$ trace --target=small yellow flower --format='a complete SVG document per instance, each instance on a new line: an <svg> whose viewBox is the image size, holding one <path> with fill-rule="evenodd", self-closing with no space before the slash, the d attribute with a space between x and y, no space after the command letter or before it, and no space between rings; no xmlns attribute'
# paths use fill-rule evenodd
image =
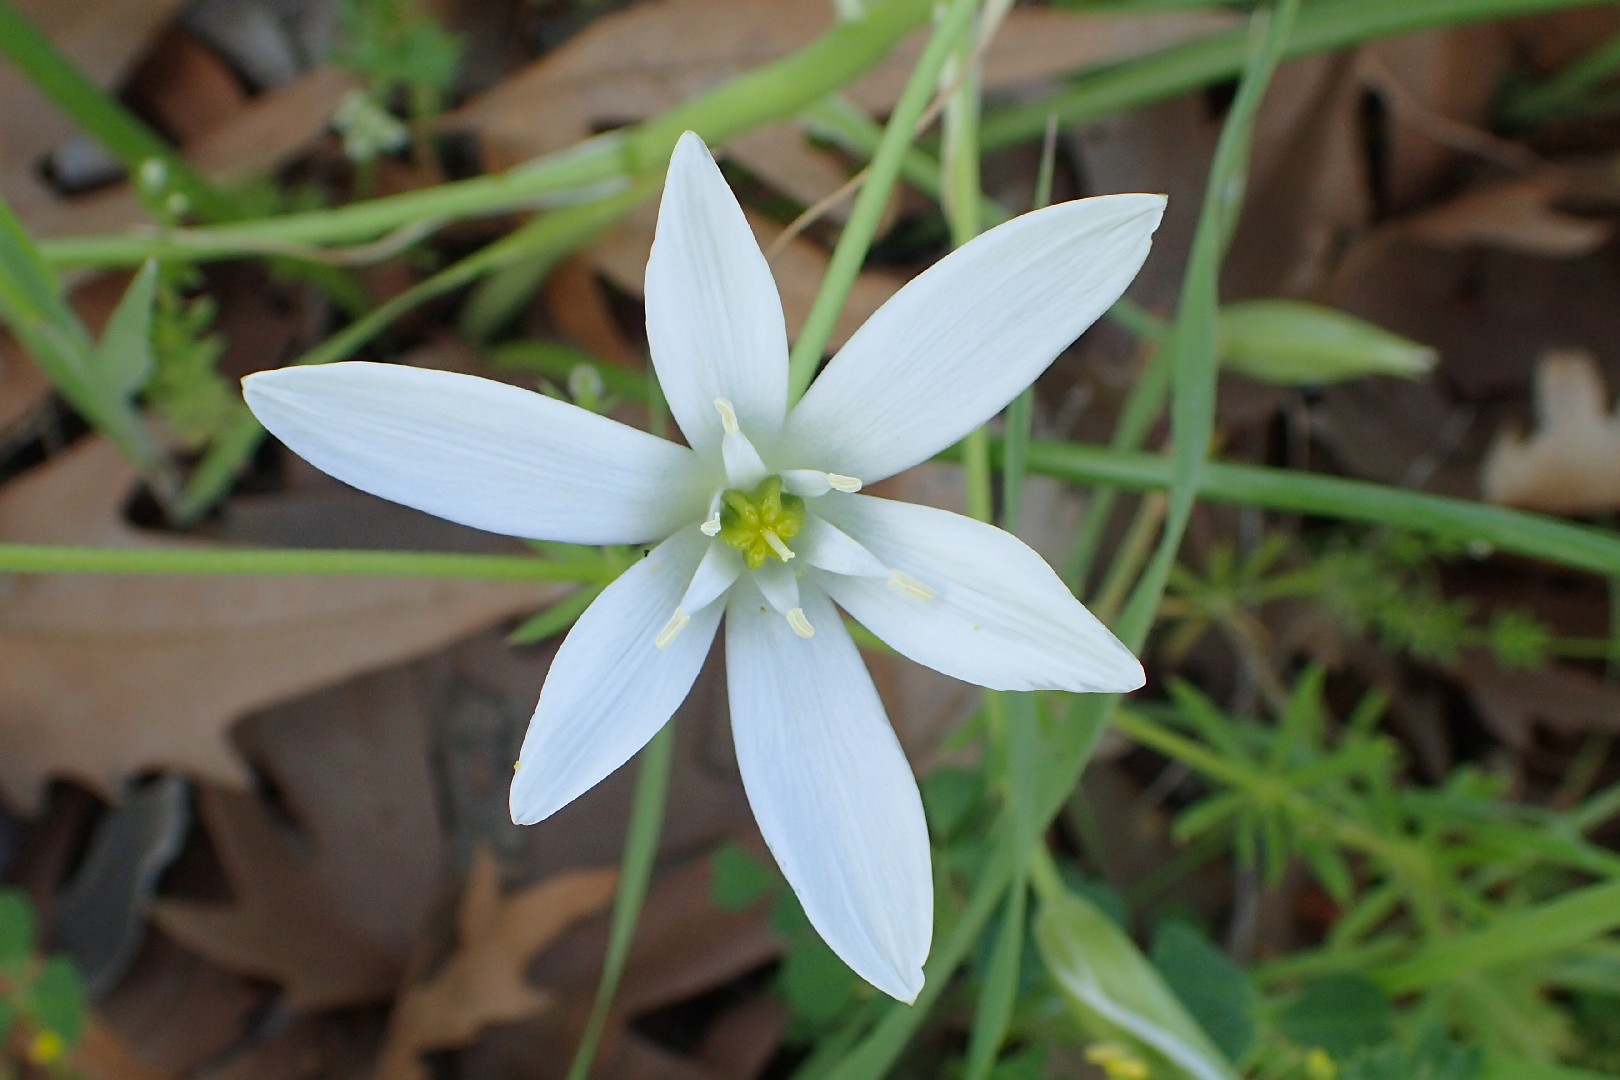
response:
<svg viewBox="0 0 1620 1080"><path fill-rule="evenodd" d="M1085 1052L1086 1059L1104 1070L1109 1080L1149 1080L1150 1073L1145 1063L1117 1044L1107 1043L1089 1045Z"/></svg>
<svg viewBox="0 0 1620 1080"><path fill-rule="evenodd" d="M28 1044L26 1055L30 1063L43 1066L53 1064L61 1059L66 1049L64 1041L58 1033L48 1030L43 1030L36 1033Z"/></svg>

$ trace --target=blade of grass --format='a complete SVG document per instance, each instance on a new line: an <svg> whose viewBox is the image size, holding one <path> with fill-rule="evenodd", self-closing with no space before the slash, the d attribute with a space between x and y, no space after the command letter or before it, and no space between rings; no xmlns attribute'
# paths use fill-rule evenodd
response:
<svg viewBox="0 0 1620 1080"><path fill-rule="evenodd" d="M1620 576L1620 536L1610 531L1572 523L1537 514L1357 480L1269 467L1212 462L1199 480L1199 497L1212 501L1391 526L1541 560L1608 577ZM1037 441L1030 444L1030 470L1080 483L1097 483L1135 490L1164 489L1172 483L1173 462L1159 455L1121 453L1105 448Z"/></svg>
<svg viewBox="0 0 1620 1080"><path fill-rule="evenodd" d="M1603 936L1620 926L1620 882L1612 880L1567 893L1533 907L1498 913L1494 921L1481 929L1432 944L1411 958L1372 973L1373 978L1392 993L1402 993L1470 977L1486 969L1552 955Z"/></svg>
<svg viewBox="0 0 1620 1080"><path fill-rule="evenodd" d="M913 1008L891 1008L848 1058L840 1080L877 1080L889 1070L957 967L971 951L986 921L998 906L1045 825L1060 809L1094 750L1117 695L1088 695L1078 698L1051 744L1043 748L1034 830L1027 844L999 844L972 891L960 919L937 945L925 969L926 983ZM1220 200L1240 194L1245 151L1258 103L1285 45L1298 8L1297 0L1283 0L1275 16L1267 20L1267 35L1252 54L1212 163L1208 188L1219 196L1207 204L1199 220L1205 246L1215 243L1214 257L1196 258L1184 282L1183 309L1213 322L1220 243L1228 228L1225 218L1236 209ZM1157 608L1198 488L1207 438L1184 446L1169 477L1173 499L1185 508L1167 524L1157 559L1131 597L1116 629L1125 644L1140 649ZM1176 367L1178 397L1185 392L1196 400L1181 407L1181 441L1214 424L1213 336L1201 344L1194 336L1180 338L1185 353ZM1189 371L1186 387L1179 381L1183 371ZM1208 295L1187 296L1200 290Z"/></svg>
<svg viewBox="0 0 1620 1080"><path fill-rule="evenodd" d="M156 443L151 438L132 401L128 372L116 363L108 363L79 316L65 300L59 281L6 201L0 197L0 317L65 399L163 493L169 493L173 486ZM110 331L123 338L133 309L145 296L149 313L151 270L141 273L120 311L126 313Z"/></svg>
<svg viewBox="0 0 1620 1080"><path fill-rule="evenodd" d="M1036 138L1051 113L1067 124L1096 119L1232 78L1243 70L1246 47L1245 31L1236 28L1170 47L1133 62L1084 72L1068 87L1048 97L987 114L981 129L982 146L989 151ZM1375 38L1432 28L1586 6L1589 0L1423 0L1324 0L1303 7L1284 57L1293 58L1345 47Z"/></svg>
<svg viewBox="0 0 1620 1080"><path fill-rule="evenodd" d="M855 80L890 55L900 40L927 20L930 0L875 0L860 18L840 21L803 48L728 81L648 121L609 133L502 172L335 208L234 223L227 227L173 231L167 239L171 255L199 261L256 252L260 245L340 245L370 241L400 229L537 207L549 200L552 206L600 197L640 177L661 175L679 134L691 128L714 146L767 122L790 116ZM154 239L140 235L65 238L46 245L46 257L58 265L108 265L141 262L151 251Z"/></svg>
<svg viewBox="0 0 1620 1080"><path fill-rule="evenodd" d="M185 197L202 217L217 220L231 216L232 203L194 170L165 140L87 78L30 19L21 14L9 0L0 0L0 52L36 87L132 172L142 163L153 159L164 163L172 189Z"/></svg>
<svg viewBox="0 0 1620 1080"><path fill-rule="evenodd" d="M582 1039L569 1068L566 1080L587 1080L629 955L639 917L647 894L660 837L672 764L673 732L668 723L640 752L636 785L602 975Z"/></svg>

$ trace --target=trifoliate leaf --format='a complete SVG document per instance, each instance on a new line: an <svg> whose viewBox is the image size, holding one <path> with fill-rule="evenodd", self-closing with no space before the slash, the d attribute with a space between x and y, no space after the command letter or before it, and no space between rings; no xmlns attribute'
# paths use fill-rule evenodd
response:
<svg viewBox="0 0 1620 1080"><path fill-rule="evenodd" d="M1258 996L1249 976L1195 929L1180 920L1164 923L1154 935L1150 954L1154 965L1178 998L1226 1057L1235 1062L1244 1060L1256 1041Z"/></svg>
<svg viewBox="0 0 1620 1080"><path fill-rule="evenodd" d="M23 893L17 890L7 889L0 892L0 969L15 970L31 956L35 937L35 921L32 909Z"/></svg>
<svg viewBox="0 0 1620 1080"><path fill-rule="evenodd" d="M1379 1046L1393 1038L1393 1007L1389 999L1378 986L1362 975L1351 973L1336 973L1316 980L1277 1015L1275 1025L1278 1031L1301 1048L1319 1048L1335 1059L1347 1058L1362 1050Z"/></svg>

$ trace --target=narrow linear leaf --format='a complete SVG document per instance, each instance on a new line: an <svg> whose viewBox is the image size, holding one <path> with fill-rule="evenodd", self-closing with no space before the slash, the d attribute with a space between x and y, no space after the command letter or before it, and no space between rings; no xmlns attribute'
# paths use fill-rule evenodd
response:
<svg viewBox="0 0 1620 1080"><path fill-rule="evenodd" d="M92 355L92 365L100 382L113 394L127 398L145 385L155 367L152 340L153 311L158 275L158 266L155 260L148 260L134 276L108 322L102 336Z"/></svg>

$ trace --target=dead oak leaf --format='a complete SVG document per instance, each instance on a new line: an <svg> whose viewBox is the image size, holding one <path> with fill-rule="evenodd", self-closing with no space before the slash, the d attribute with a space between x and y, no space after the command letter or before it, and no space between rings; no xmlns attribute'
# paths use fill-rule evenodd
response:
<svg viewBox="0 0 1620 1080"><path fill-rule="evenodd" d="M199 794L199 809L236 898L230 905L172 900L154 906L152 920L179 943L226 968L272 981L283 987L290 1009L307 1010L368 1003L388 997L397 984L401 966L396 952L352 923L332 896L317 863L345 857L344 853L311 845L307 854L300 851L300 842L255 796L206 787Z"/></svg>
<svg viewBox="0 0 1620 1080"><path fill-rule="evenodd" d="M530 986L524 974L534 956L557 940L570 925L603 909L612 900L618 876L614 870L575 871L562 874L509 896L501 897L499 863L483 848L475 854L459 913L456 951L430 979L408 987L398 1000L378 1068L378 1080L421 1080L428 1075L418 1059L422 1052L465 1045L486 1027L528 1018L548 1006L548 996Z"/></svg>
<svg viewBox="0 0 1620 1080"><path fill-rule="evenodd" d="M146 768L174 768L229 784L241 785L246 773L224 736L234 721L249 712L362 672L435 650L499 619L534 609L559 590L539 584L348 578L182 577L23 575L3 579L6 600L0 607L0 794L21 808L33 807L48 778L69 775L114 798L125 775ZM140 532L125 523L120 512L136 478L109 443L90 439L0 489L0 539L13 542L146 548L199 548L207 544Z"/></svg>
<svg viewBox="0 0 1620 1080"><path fill-rule="evenodd" d="M1604 377L1592 354L1574 350L1548 352L1538 364L1535 389L1538 430L1528 438L1515 431L1500 433L1482 465L1481 486L1485 497L1493 502L1554 513L1577 514L1611 510L1620 506L1620 412L1610 412Z"/></svg>

